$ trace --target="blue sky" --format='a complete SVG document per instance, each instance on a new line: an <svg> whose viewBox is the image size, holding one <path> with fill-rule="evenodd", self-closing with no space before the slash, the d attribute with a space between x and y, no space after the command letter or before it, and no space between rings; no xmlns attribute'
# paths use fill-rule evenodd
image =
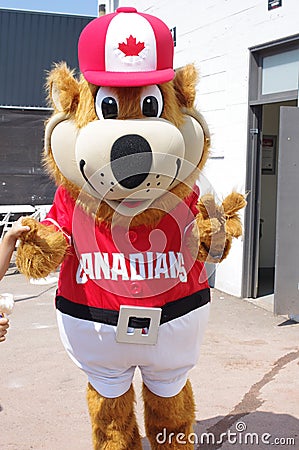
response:
<svg viewBox="0 0 299 450"><path fill-rule="evenodd" d="M93 16L97 16L97 10L98 0L0 0L0 7L5 8L24 9L28 10L41 11L54 12L75 14Z"/></svg>

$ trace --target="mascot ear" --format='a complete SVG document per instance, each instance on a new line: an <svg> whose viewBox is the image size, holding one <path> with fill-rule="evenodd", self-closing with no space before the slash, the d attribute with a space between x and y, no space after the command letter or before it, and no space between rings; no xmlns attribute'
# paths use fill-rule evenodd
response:
<svg viewBox="0 0 299 450"><path fill-rule="evenodd" d="M79 85L78 81L74 78L73 73L67 66L65 63L59 63L49 72L46 85L48 93L48 100L51 106L54 107L55 112L63 112L70 115L76 112L79 100Z"/></svg>
<svg viewBox="0 0 299 450"><path fill-rule="evenodd" d="M174 85L178 101L181 108L186 108L188 109L193 108L196 94L196 86L198 79L198 74L194 64L190 64L176 70L176 75L174 81Z"/></svg>

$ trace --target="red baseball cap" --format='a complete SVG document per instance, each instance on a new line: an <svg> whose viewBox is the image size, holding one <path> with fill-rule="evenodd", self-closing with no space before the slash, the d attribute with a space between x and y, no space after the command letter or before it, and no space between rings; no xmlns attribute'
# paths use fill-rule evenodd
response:
<svg viewBox="0 0 299 450"><path fill-rule="evenodd" d="M101 86L143 86L168 82L174 78L173 61L174 46L171 33L166 24L159 19L149 14L138 13L136 9L131 7L120 7L113 13L102 16L93 20L83 29L78 42L78 56L80 69L87 81L93 84Z"/></svg>

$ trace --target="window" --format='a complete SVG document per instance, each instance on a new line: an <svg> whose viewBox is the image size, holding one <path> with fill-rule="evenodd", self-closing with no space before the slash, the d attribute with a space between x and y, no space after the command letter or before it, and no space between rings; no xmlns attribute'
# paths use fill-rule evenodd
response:
<svg viewBox="0 0 299 450"><path fill-rule="evenodd" d="M299 48L294 50L288 51L269 56L262 57L262 95L294 90L298 89L299 65Z"/></svg>
<svg viewBox="0 0 299 450"><path fill-rule="evenodd" d="M298 97L299 75L299 35L295 35L288 38L263 44L256 47L250 48L250 61L249 104L251 106L282 101L296 100Z"/></svg>

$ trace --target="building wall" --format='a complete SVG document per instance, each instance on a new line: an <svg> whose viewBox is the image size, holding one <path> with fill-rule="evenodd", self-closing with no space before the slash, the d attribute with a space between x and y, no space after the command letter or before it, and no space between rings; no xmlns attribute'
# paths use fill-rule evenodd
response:
<svg viewBox="0 0 299 450"><path fill-rule="evenodd" d="M91 21L92 17L61 14L0 9L0 106L31 107L43 107L47 106L44 86L47 73L55 62L66 61L69 66L74 69L78 68L77 51L77 42L82 29Z"/></svg>
<svg viewBox="0 0 299 450"><path fill-rule="evenodd" d="M234 188L244 192L247 151L247 136L249 56L249 48L298 33L298 24L299 4L297 0L283 0L283 6L268 12L268 0L249 0L245 2L238 0L191 0L185 3L177 0L165 0L157 3L147 0L120 0L120 6L134 6L140 11L156 15L166 22L170 28L176 26L175 66L178 67L194 61L199 70L200 78L198 88L197 105L207 120L212 133L212 155L205 170L205 174L221 199ZM217 267L215 286L224 291L241 297L243 252L243 244L241 239L234 242L230 256Z"/></svg>
<svg viewBox="0 0 299 450"><path fill-rule="evenodd" d="M41 161L43 145L44 122L49 116L50 112L46 102L45 81L47 74L55 62L66 61L69 67L73 69L78 69L77 50L77 43L79 35L93 17L37 12L12 10L0 8L0 131L1 135L0 146L0 204L47 204L52 202L55 189L54 184L44 170Z"/></svg>

